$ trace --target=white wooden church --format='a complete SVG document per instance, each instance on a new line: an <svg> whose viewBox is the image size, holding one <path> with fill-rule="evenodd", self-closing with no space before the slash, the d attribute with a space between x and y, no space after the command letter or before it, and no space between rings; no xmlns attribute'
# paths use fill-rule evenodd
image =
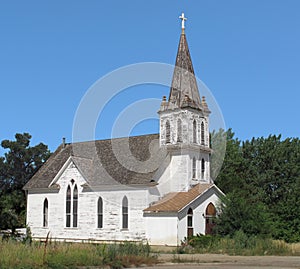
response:
<svg viewBox="0 0 300 269"><path fill-rule="evenodd" d="M179 245L184 238L191 235L211 233L220 198L225 194L215 185L210 177L210 172L209 109L204 97L200 97L184 29L184 14L182 18L182 29L169 98L164 97L158 112L160 121L160 133L148 135L75 143L62 143L46 162L24 187L27 195L27 223L31 230L33 238L37 240L44 240L48 233L53 240L96 242L123 241L137 241L146 240L152 245ZM149 159L149 147L152 142L166 154L159 167L153 171L137 172L121 165L111 146L120 147L125 140L128 144L132 155L141 161Z"/></svg>

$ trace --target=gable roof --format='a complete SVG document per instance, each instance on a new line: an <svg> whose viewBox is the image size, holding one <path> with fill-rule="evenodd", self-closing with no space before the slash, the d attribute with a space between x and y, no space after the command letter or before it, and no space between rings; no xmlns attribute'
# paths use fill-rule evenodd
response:
<svg viewBox="0 0 300 269"><path fill-rule="evenodd" d="M143 210L143 211L148 213L153 212L153 213L164 212L179 212L198 197L203 194L214 186L216 186L213 184L198 184L186 192L180 192L170 193L168 194L160 200L149 207Z"/></svg>
<svg viewBox="0 0 300 269"><path fill-rule="evenodd" d="M44 188L49 188L55 177L70 157L75 165L91 187L106 184L149 184L153 178L157 168L152 171L140 172L134 169L127 168L118 161L121 159L126 160L128 152L123 150L125 145L129 149L131 154L138 160L142 162L151 160L151 146L155 145L159 145L159 134L151 134L145 135L122 138L110 139L66 144L65 146L60 145L57 149L29 181L24 187L25 190Z"/></svg>

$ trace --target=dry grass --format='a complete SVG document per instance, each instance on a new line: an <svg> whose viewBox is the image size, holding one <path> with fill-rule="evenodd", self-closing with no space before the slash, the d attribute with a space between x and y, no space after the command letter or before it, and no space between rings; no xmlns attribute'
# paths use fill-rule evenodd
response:
<svg viewBox="0 0 300 269"><path fill-rule="evenodd" d="M0 268L3 269L14 268L18 269L37 268L75 268L79 266L102 266L107 265L116 268L127 267L133 265L137 266L143 264L151 265L157 263L157 257L150 255L150 249L149 245L130 243L106 245L92 244L88 244L48 242L49 244L34 242L30 245L14 241L2 242L0 240Z"/></svg>
<svg viewBox="0 0 300 269"><path fill-rule="evenodd" d="M297 255L299 255L300 257L300 243L294 243L290 244L287 244L287 245L289 249L292 253L292 254Z"/></svg>

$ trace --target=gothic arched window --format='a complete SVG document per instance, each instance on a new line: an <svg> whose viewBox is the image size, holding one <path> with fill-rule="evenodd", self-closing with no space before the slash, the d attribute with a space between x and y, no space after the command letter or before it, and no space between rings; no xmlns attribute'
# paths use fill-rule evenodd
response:
<svg viewBox="0 0 300 269"><path fill-rule="evenodd" d="M193 236L193 212L192 208L189 208L188 212L187 213L187 236L189 237Z"/></svg>
<svg viewBox="0 0 300 269"><path fill-rule="evenodd" d="M194 157L192 161L192 178L195 179L196 177L196 158Z"/></svg>
<svg viewBox="0 0 300 269"><path fill-rule="evenodd" d="M201 125L201 145L205 145L205 135L204 122L202 122Z"/></svg>
<svg viewBox="0 0 300 269"><path fill-rule="evenodd" d="M73 193L73 227L77 227L78 217L78 190L76 185L75 185Z"/></svg>
<svg viewBox="0 0 300 269"><path fill-rule="evenodd" d="M165 127L166 133L166 143L170 143L170 123L167 119Z"/></svg>
<svg viewBox="0 0 300 269"><path fill-rule="evenodd" d="M124 229L128 229L128 200L126 196L125 195L122 201L122 228Z"/></svg>
<svg viewBox="0 0 300 269"><path fill-rule="evenodd" d="M77 227L78 223L78 189L76 184L74 185L75 182L72 178L71 183L71 185L68 185L66 195L66 227Z"/></svg>
<svg viewBox="0 0 300 269"><path fill-rule="evenodd" d="M97 208L98 222L97 227L99 228L103 228L103 201L101 197L99 197L98 202Z"/></svg>
<svg viewBox="0 0 300 269"><path fill-rule="evenodd" d="M193 143L197 143L197 123L195 119L193 122Z"/></svg>
<svg viewBox="0 0 300 269"><path fill-rule="evenodd" d="M49 199L45 198L43 206L43 227L48 227L48 200Z"/></svg>
<svg viewBox="0 0 300 269"><path fill-rule="evenodd" d="M177 122L177 142L182 142L182 123L181 119L178 119Z"/></svg>
<svg viewBox="0 0 300 269"><path fill-rule="evenodd" d="M67 189L66 204L66 227L71 227L71 188L69 185Z"/></svg>
<svg viewBox="0 0 300 269"><path fill-rule="evenodd" d="M213 229L215 225L216 210L215 206L211 203L209 203L206 209L205 215L206 221L206 225L205 234L211 234L213 233Z"/></svg>

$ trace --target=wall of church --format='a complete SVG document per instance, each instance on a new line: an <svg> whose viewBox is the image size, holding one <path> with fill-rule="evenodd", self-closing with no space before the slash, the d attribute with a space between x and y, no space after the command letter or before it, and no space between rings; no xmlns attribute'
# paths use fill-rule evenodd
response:
<svg viewBox="0 0 300 269"><path fill-rule="evenodd" d="M208 153L203 154L198 151L187 149L183 149L173 150L169 153L169 161L163 172L160 175L158 181L159 185L157 186L162 196L170 192L188 191L192 185L198 184L199 182L210 183L210 161ZM193 157L196 161L196 176L197 177L193 178ZM201 161L203 157L205 164L205 170L202 176L202 172Z"/></svg>
<svg viewBox="0 0 300 269"><path fill-rule="evenodd" d="M209 190L207 195L201 196L177 214L178 213L158 213L146 214L145 216L147 227L147 238L149 238L149 243L153 245L166 245L175 246L180 245L183 240L187 237L188 223L187 219L188 211L191 208L193 211L193 234L206 234L206 210L207 206L211 203L217 208L220 202L220 197L213 190Z"/></svg>
<svg viewBox="0 0 300 269"><path fill-rule="evenodd" d="M148 216L146 217L147 229L147 238L149 238L149 244L154 245L162 245L177 246L178 241L177 236L177 228L178 220L177 216L178 215L174 216L152 215L154 216Z"/></svg>
<svg viewBox="0 0 300 269"><path fill-rule="evenodd" d="M45 238L49 231L51 239L71 240L69 241L82 240L108 241L113 240L141 240L146 239L146 224L143 215L143 209L148 206L147 200L148 196L147 190L133 189L129 190L121 186L114 188L101 191L84 192L81 186L86 182L75 166L71 164L63 173L56 183L60 185L60 189L58 193L29 193L28 199L27 222L31 229L33 237L39 239ZM77 227L66 227L66 198L67 186L71 184L71 179L73 179L78 188L79 195L78 200L78 223ZM125 195L128 200L128 229L122 229L122 200ZM97 228L97 206L99 196L103 201L103 228ZM48 226L43 228L43 204L46 197L48 200Z"/></svg>

